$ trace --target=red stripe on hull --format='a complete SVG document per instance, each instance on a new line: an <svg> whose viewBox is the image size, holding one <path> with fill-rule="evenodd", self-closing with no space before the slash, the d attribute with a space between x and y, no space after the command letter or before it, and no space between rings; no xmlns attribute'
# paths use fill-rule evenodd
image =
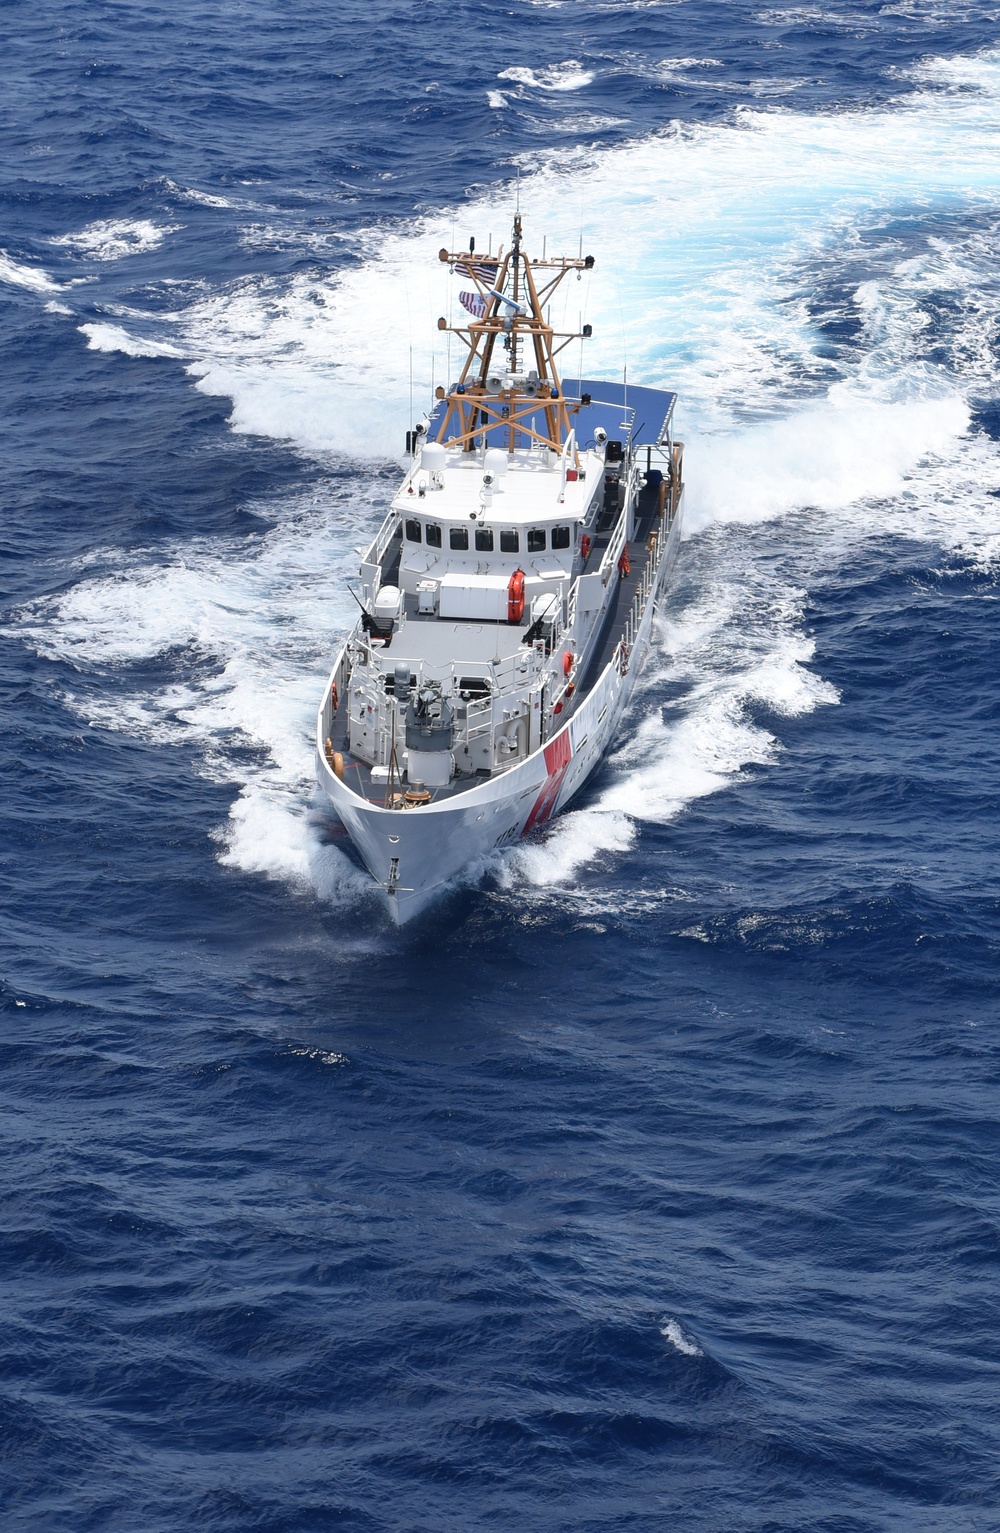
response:
<svg viewBox="0 0 1000 1533"><path fill-rule="evenodd" d="M548 775L524 827L522 835L526 835L546 822L551 816L572 757L572 748L568 728L559 734L543 751Z"/></svg>

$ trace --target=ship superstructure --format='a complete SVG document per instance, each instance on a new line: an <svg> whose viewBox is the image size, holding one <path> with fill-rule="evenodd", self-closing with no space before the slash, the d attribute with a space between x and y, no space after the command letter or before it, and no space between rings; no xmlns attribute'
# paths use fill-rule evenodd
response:
<svg viewBox="0 0 1000 1533"><path fill-rule="evenodd" d="M467 866L544 824L576 792L601 758L619 721L648 642L653 605L677 550L682 490L682 445L673 439L674 394L617 383L560 379L559 351L590 332L556 332L547 319L553 293L569 274L593 267L593 257L528 259L518 215L507 254L441 251L439 259L470 284L459 296L468 321L448 329L466 345L466 360L455 382L438 389L433 413L409 435L410 467L360 567L360 616L334 664L317 720L318 777L399 923L420 911Z"/></svg>

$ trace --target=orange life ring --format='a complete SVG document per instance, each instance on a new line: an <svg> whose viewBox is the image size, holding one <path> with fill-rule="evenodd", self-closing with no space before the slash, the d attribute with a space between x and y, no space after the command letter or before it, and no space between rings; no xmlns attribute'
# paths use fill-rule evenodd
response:
<svg viewBox="0 0 1000 1533"><path fill-rule="evenodd" d="M591 538L588 534L583 534L581 540L581 558L585 564L591 552L592 543Z"/></svg>
<svg viewBox="0 0 1000 1533"><path fill-rule="evenodd" d="M564 653L563 660L563 668L564 676L568 677L572 671L574 658L572 651L568 650Z"/></svg>
<svg viewBox="0 0 1000 1533"><path fill-rule="evenodd" d="M510 578L508 589L508 623L517 624L522 623L525 601L524 595L525 585L525 576L522 570L516 569Z"/></svg>
<svg viewBox="0 0 1000 1533"><path fill-rule="evenodd" d="M620 576L625 579L630 573L631 568L629 555L627 547L624 548L620 558L618 566Z"/></svg>

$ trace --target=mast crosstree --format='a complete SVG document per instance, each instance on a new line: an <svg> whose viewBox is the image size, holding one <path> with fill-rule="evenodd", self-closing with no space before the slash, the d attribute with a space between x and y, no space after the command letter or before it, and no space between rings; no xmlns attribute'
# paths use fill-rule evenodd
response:
<svg viewBox="0 0 1000 1533"><path fill-rule="evenodd" d="M437 441L469 451L486 442L504 442L508 452L532 443L561 453L572 432L571 415L580 402L567 402L556 363L557 354L572 341L592 334L589 324L574 332L555 332L544 311L567 274L593 269L593 256L531 259L522 248L521 215L514 218L512 245L505 255L477 257L472 239L468 252L439 251L440 260L475 284L476 293L462 296L471 300L473 317L465 325L451 326L441 317L437 329L457 335L469 349L458 380L447 389L438 387L437 399L446 403Z"/></svg>

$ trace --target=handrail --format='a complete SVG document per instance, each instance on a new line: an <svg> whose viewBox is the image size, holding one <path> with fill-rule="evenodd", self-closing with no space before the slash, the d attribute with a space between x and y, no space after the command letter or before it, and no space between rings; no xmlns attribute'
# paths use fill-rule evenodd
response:
<svg viewBox="0 0 1000 1533"><path fill-rule="evenodd" d="M364 563L379 564L395 533L395 524L397 520L401 521L401 514L394 509L390 509L365 554Z"/></svg>
<svg viewBox="0 0 1000 1533"><path fill-rule="evenodd" d="M621 512L612 532L610 540L599 568L602 579L602 584L606 586L611 575L616 568L627 538L627 530L628 512L626 503Z"/></svg>

